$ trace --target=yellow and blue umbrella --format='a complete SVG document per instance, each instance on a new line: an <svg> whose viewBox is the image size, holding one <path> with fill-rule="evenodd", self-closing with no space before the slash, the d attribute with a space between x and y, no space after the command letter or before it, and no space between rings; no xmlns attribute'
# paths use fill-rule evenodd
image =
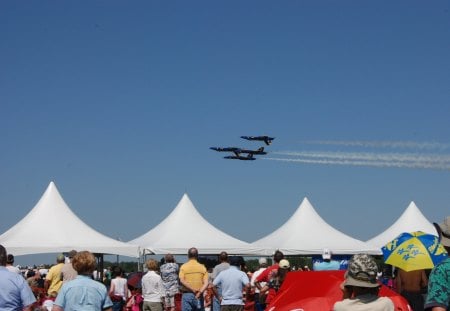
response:
<svg viewBox="0 0 450 311"><path fill-rule="evenodd" d="M448 256L446 250L439 241L439 237L419 231L410 233L403 233L382 247L383 254L385 263L400 268L405 271L410 271L424 269L430 269L440 262Z"/></svg>

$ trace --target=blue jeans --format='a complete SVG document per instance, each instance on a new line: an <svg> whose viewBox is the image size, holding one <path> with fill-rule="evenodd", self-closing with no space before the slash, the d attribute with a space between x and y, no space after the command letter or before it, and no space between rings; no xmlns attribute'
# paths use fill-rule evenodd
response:
<svg viewBox="0 0 450 311"><path fill-rule="evenodd" d="M221 304L217 297L215 295L213 298L213 311L220 311L221 309ZM221 287L217 286L216 285L217 293L220 296L222 296L222 292Z"/></svg>
<svg viewBox="0 0 450 311"><path fill-rule="evenodd" d="M182 296L182 311L204 311L204 307L203 298L197 299L193 293L183 293Z"/></svg>
<svg viewBox="0 0 450 311"><path fill-rule="evenodd" d="M211 310L215 311L219 311L221 310L220 305L221 307L220 301L217 299L218 298L214 296L213 299L213 309Z"/></svg>
<svg viewBox="0 0 450 311"><path fill-rule="evenodd" d="M122 311L124 303L123 301L114 302L116 301L113 302L112 310L115 311Z"/></svg>

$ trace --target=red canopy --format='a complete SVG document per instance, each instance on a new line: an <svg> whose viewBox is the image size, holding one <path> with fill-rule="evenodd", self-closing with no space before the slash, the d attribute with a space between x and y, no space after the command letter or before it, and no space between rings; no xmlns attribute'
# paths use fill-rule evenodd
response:
<svg viewBox="0 0 450 311"><path fill-rule="evenodd" d="M289 272L277 295L266 309L268 311L290 311L295 310L300 311L330 311L336 301L342 300L342 291L340 286L344 279L344 271L305 271ZM410 310L406 300L401 296L382 284L379 295L389 297L393 301L396 308L395 310L404 311Z"/></svg>

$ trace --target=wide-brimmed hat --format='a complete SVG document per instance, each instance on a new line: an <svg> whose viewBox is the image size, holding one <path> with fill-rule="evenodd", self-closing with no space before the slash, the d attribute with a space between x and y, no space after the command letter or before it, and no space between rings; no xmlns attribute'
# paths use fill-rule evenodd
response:
<svg viewBox="0 0 450 311"><path fill-rule="evenodd" d="M355 254L350 260L348 264L348 269L345 274L345 280L343 284L344 286L348 286L367 287L371 288L380 286L377 281L377 277L378 267L373 257L369 255L365 254Z"/></svg>
<svg viewBox="0 0 450 311"><path fill-rule="evenodd" d="M447 216L442 223L438 224L437 223L433 223L439 235L441 244L447 247L450 247L450 216Z"/></svg>

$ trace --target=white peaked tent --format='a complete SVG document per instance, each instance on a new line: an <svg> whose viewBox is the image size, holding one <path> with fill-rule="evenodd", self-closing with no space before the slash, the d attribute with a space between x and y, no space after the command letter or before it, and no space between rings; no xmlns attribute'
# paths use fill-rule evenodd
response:
<svg viewBox="0 0 450 311"><path fill-rule="evenodd" d="M219 230L204 219L194 206L187 194L184 194L175 209L158 225L146 233L127 243L138 245L143 248L147 249L155 254L187 254L189 247L196 247L200 254L217 254L223 251L237 255L269 255L270 253L261 248L256 247L246 242L237 239Z"/></svg>
<svg viewBox="0 0 450 311"><path fill-rule="evenodd" d="M390 241L394 239L400 234L404 232L408 232L421 231L437 236L438 234L433 224L429 222L416 205L413 201L412 201L399 218L390 227L380 234L367 241L369 244L380 247L380 248L387 244Z"/></svg>
<svg viewBox="0 0 450 311"><path fill-rule="evenodd" d="M114 254L132 257L139 257L139 249L137 246L118 241L108 237L94 230L77 217L67 205L59 193L54 183L51 182L42 197L35 206L24 218L11 228L0 236L0 244L4 246L8 252L16 255L22 255L44 253L54 253L67 252L73 249L78 250L88 250L94 253L110 254ZM49 219L53 220L49 225Z"/></svg>
<svg viewBox="0 0 450 311"><path fill-rule="evenodd" d="M333 254L350 255L358 253L366 253L374 255L381 254L381 250L362 241L353 238L339 231L328 224L321 218L310 203L308 199L304 199L296 211L290 218L290 219L274 232L261 239L256 241L252 244L260 246L265 246L280 250L286 255L313 255L322 254L324 248L329 248Z"/></svg>

